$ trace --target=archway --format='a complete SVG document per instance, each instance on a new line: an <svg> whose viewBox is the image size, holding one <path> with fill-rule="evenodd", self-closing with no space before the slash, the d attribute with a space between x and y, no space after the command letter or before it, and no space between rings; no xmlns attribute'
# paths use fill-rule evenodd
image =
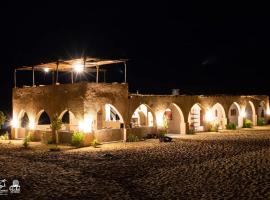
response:
<svg viewBox="0 0 270 200"><path fill-rule="evenodd" d="M189 128L195 131L203 131L203 123L204 119L203 114L204 116L203 110L199 104L197 103L193 105L190 110L188 118L189 126Z"/></svg>
<svg viewBox="0 0 270 200"><path fill-rule="evenodd" d="M131 119L131 127L153 127L154 125L154 115L152 111L149 106L145 104L141 104L134 112Z"/></svg>
<svg viewBox="0 0 270 200"><path fill-rule="evenodd" d="M167 126L169 135L170 134L185 134L185 123L183 114L181 110L178 105L174 104L176 103L171 103L167 109L165 110L163 118L166 126Z"/></svg>
<svg viewBox="0 0 270 200"><path fill-rule="evenodd" d="M105 123L102 123L102 128L108 129L119 129L124 127L124 121L122 115L120 113L113 105L109 104L105 104L104 111L105 109L105 120L103 122ZM99 122L99 120L104 118L101 116L97 121L98 124Z"/></svg>
<svg viewBox="0 0 270 200"><path fill-rule="evenodd" d="M257 119L256 120L257 116L256 118L255 108L254 104L250 101L249 101L246 106L245 111L245 119L247 119L251 121L253 125L256 125Z"/></svg>
<svg viewBox="0 0 270 200"><path fill-rule="evenodd" d="M23 110L21 111L20 112L18 116L18 126L17 133L16 137L19 138L24 138L27 134L27 132L29 128L29 122L30 122L28 114Z"/></svg>
<svg viewBox="0 0 270 200"><path fill-rule="evenodd" d="M62 130L67 131L77 131L78 129L78 122L74 114L69 110L64 110L59 116L59 117L62 121Z"/></svg>
<svg viewBox="0 0 270 200"><path fill-rule="evenodd" d="M29 126L29 118L26 112L24 112L24 113L20 120L20 127L23 128L28 128Z"/></svg>
<svg viewBox="0 0 270 200"><path fill-rule="evenodd" d="M211 110L212 110L213 121L214 125L217 125L219 129L225 129L227 122L225 111L223 107L220 103L216 103L212 108Z"/></svg>
<svg viewBox="0 0 270 200"><path fill-rule="evenodd" d="M45 110L42 110L37 114L36 119L36 125L37 123L36 128L38 130L50 130L50 124L51 124L49 115L47 113Z"/></svg>
<svg viewBox="0 0 270 200"><path fill-rule="evenodd" d="M229 109L228 117L229 119L229 123L233 123L234 124L238 127L241 127L243 122L242 121L240 114L240 107L238 103L234 102L234 104L233 102Z"/></svg>
<svg viewBox="0 0 270 200"><path fill-rule="evenodd" d="M265 119L266 115L267 106L266 105L265 101L261 101L258 108L258 116L257 114L258 118L259 119Z"/></svg>

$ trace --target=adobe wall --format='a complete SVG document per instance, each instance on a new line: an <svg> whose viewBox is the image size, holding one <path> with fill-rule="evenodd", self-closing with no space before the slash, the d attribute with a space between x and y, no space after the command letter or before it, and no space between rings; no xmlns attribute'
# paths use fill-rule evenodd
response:
<svg viewBox="0 0 270 200"><path fill-rule="evenodd" d="M60 114L67 110L71 111L77 120L83 119L86 115L90 115L93 119L93 130L98 134L95 136L105 141L114 140L119 140L123 139L123 130L109 130L107 136L105 128L101 131L97 130L97 112L102 114L103 121L105 121L105 112L104 110L105 104L111 104L116 108L122 117L128 134L133 133L139 136L144 136L146 132L155 132L157 125L157 121L172 104L177 106L181 113L179 116L182 124L179 125L182 133L184 133L188 127L188 119L189 113L193 105L198 103L204 112L217 103L221 104L225 111L226 118L228 118L229 107L235 102L240 105L240 109L244 109L250 100L254 104L256 115L258 115L259 104L263 101L269 106L269 100L268 96L261 95L257 96L209 96L195 95L191 96L183 95L151 95L129 94L127 84L94 83L80 82L80 83L57 85L53 85L37 87L21 88L17 88L13 89L13 117L17 118L24 110L27 115L37 123L38 114L41 110L45 110L48 114L50 118L56 113ZM154 123L154 128L142 127L138 129L130 129L130 123L133 112L142 104L146 104L153 113Z"/></svg>
<svg viewBox="0 0 270 200"><path fill-rule="evenodd" d="M223 107L225 111L226 116L228 115L229 109L231 105L235 102L239 104L242 109L244 109L250 100L254 104L256 113L258 116L258 109L260 102L264 101L269 106L269 97L265 95L241 96L227 96L223 95L219 96L212 96L192 95L194 96L180 95L175 96L173 95L146 95L130 94L130 108L129 106L130 113L133 113L140 104L145 104L149 106L153 111L156 115L160 113L164 114L162 113L173 103L177 105L181 110L184 116L185 123L187 122L189 113L193 105L197 103L202 107L202 109L206 111L209 107L210 108L217 103L220 103ZM130 121L132 114L130 114L128 120Z"/></svg>

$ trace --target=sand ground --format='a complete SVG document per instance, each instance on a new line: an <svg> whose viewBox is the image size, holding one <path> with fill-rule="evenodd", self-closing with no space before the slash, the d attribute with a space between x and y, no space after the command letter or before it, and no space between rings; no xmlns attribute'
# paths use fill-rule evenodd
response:
<svg viewBox="0 0 270 200"><path fill-rule="evenodd" d="M270 199L270 131L264 131L240 133L236 132L212 133L203 133L195 135L189 135L175 139L170 143L160 143L154 139L133 143L121 143L105 144L98 148L89 147L78 149L65 148L60 152L49 152L46 147L32 142L30 150L21 149L21 141L12 141L12 145L1 141L0 148L0 179L7 179L7 185L11 184L13 179L20 180L21 194L9 194L5 196L0 196L0 199L71 199Z"/></svg>

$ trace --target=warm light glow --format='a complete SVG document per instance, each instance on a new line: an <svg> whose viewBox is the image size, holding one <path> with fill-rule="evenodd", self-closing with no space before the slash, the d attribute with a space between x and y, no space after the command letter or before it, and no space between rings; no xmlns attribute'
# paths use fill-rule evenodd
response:
<svg viewBox="0 0 270 200"><path fill-rule="evenodd" d="M105 119L106 121L110 121L110 105L109 104L105 104Z"/></svg>
<svg viewBox="0 0 270 200"><path fill-rule="evenodd" d="M164 125L163 117L163 113L161 112L156 114L157 125L163 127Z"/></svg>
<svg viewBox="0 0 270 200"><path fill-rule="evenodd" d="M148 126L150 127L154 126L154 121L153 116L151 112L148 112Z"/></svg>
<svg viewBox="0 0 270 200"><path fill-rule="evenodd" d="M14 128L18 128L18 120L15 118L14 117L11 121L11 126Z"/></svg>
<svg viewBox="0 0 270 200"><path fill-rule="evenodd" d="M31 130L35 129L35 123L34 119L30 119L29 122L29 129Z"/></svg>
<svg viewBox="0 0 270 200"><path fill-rule="evenodd" d="M92 122L93 120L91 116L89 115L87 116L86 116L84 120L79 121L79 130L85 132L85 133L89 133L92 132Z"/></svg>
<svg viewBox="0 0 270 200"><path fill-rule="evenodd" d="M208 110L207 112L206 110L205 120L208 122L210 122L214 120L214 117L211 111L212 110Z"/></svg>
<svg viewBox="0 0 270 200"><path fill-rule="evenodd" d="M242 110L240 115L242 116L240 117L244 117L242 118L246 117L247 114L246 113L244 110Z"/></svg>
<svg viewBox="0 0 270 200"><path fill-rule="evenodd" d="M268 108L266 112L267 115L270 115L270 108Z"/></svg>
<svg viewBox="0 0 270 200"><path fill-rule="evenodd" d="M73 65L73 67L75 71L75 72L79 73L83 72L84 68L83 64L79 63L77 63Z"/></svg>
<svg viewBox="0 0 270 200"><path fill-rule="evenodd" d="M44 68L44 72L47 73L49 72L49 68Z"/></svg>

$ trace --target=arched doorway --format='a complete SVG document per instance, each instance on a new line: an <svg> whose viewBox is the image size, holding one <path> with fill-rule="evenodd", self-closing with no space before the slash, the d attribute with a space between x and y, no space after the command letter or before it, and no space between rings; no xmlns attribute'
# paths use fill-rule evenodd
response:
<svg viewBox="0 0 270 200"><path fill-rule="evenodd" d="M130 124L131 128L136 127L153 127L154 125L154 116L152 111L149 106L148 106L145 104L141 104L134 112L131 119L131 123Z"/></svg>
<svg viewBox="0 0 270 200"><path fill-rule="evenodd" d="M229 119L229 123L233 123L234 124L238 127L241 127L243 123L243 121L240 115L240 107L238 103L234 102L234 104L233 102L229 109L228 117Z"/></svg>
<svg viewBox="0 0 270 200"><path fill-rule="evenodd" d="M174 104L176 103L171 103L167 109L165 110L163 118L165 120L164 122L168 129L168 133L171 134L185 134L185 123L183 114L181 110L178 105Z"/></svg>
<svg viewBox="0 0 270 200"><path fill-rule="evenodd" d="M78 122L74 114L69 110L66 110L62 112L59 116L59 117L62 121L62 130L65 131L77 131L78 129Z"/></svg>
<svg viewBox="0 0 270 200"><path fill-rule="evenodd" d="M266 103L263 101L261 101L258 108L258 119L265 119L266 117L266 113L267 115L266 111L267 109Z"/></svg>
<svg viewBox="0 0 270 200"><path fill-rule="evenodd" d="M204 114L203 109L201 107L197 102L196 104L194 104L190 110L188 118L189 126L189 128L195 131L203 131L204 127L203 126L204 116L203 118Z"/></svg>
<svg viewBox="0 0 270 200"><path fill-rule="evenodd" d="M20 119L20 124L21 128L28 128L29 126L29 118L26 112L24 112L24 113Z"/></svg>
<svg viewBox="0 0 270 200"><path fill-rule="evenodd" d="M45 130L43 131L48 130L46 131L50 130L50 126L51 122L50 123L50 118L46 111L42 110L37 114L36 119L36 125L37 123L36 128L38 130Z"/></svg>
<svg viewBox="0 0 270 200"><path fill-rule="evenodd" d="M245 111L245 115L246 113L245 119L247 119L251 121L253 125L254 125L258 124L256 123L257 121L257 117L255 111L255 107L253 103L254 102L249 101L246 106Z"/></svg>
<svg viewBox="0 0 270 200"><path fill-rule="evenodd" d="M18 118L18 123L17 136L15 137L20 138L24 138L26 136L29 129L29 122L30 122L28 114L23 110L19 113Z"/></svg>
<svg viewBox="0 0 270 200"><path fill-rule="evenodd" d="M225 129L227 122L225 111L223 107L220 103L216 103L212 108L211 110L212 110L213 121L214 125L217 125L219 129Z"/></svg>
<svg viewBox="0 0 270 200"><path fill-rule="evenodd" d="M105 104L104 111L105 109L105 120L102 127L106 129L115 129L124 128L124 121L122 115L120 113L113 105L109 104ZM97 123L99 123L98 121Z"/></svg>

